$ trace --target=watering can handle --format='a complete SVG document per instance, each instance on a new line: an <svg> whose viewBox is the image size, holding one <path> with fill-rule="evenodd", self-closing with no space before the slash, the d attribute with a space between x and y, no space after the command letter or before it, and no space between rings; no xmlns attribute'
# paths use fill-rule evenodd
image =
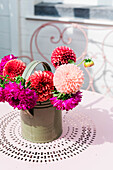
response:
<svg viewBox="0 0 113 170"><path fill-rule="evenodd" d="M35 61L30 62L27 66L22 75L23 78L27 80L28 78L31 74L35 67L41 63L43 66L45 71L51 71L51 69L49 65L50 64L45 63L47 62L42 62L37 60L33 60Z"/></svg>

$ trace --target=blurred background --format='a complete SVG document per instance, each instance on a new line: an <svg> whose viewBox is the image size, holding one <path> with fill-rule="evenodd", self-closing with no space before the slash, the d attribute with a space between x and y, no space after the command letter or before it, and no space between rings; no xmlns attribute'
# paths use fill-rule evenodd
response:
<svg viewBox="0 0 113 170"><path fill-rule="evenodd" d="M59 46L63 45L68 46L73 49L76 54L78 63L84 58L92 58L95 63L93 67L86 69L81 65L81 68L84 70L85 80L83 87L85 89L95 91L104 94L108 96L113 97L113 0L92 0L94 1L86 0L61 0L63 1L57 0L0 0L0 59L4 56L9 54L13 54L16 56L23 57L21 58L26 64L34 60L39 60L48 62L51 66L54 73L54 69L51 64L51 54L54 49Z"/></svg>

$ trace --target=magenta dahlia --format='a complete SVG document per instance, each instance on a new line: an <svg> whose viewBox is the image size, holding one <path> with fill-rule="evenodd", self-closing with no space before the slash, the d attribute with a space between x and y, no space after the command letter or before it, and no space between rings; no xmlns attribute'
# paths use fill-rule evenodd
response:
<svg viewBox="0 0 113 170"><path fill-rule="evenodd" d="M4 56L1 61L0 64L0 75L3 75L3 70L6 63L10 60L17 59L17 57L15 57L15 56L11 54L11 55Z"/></svg>
<svg viewBox="0 0 113 170"><path fill-rule="evenodd" d="M20 75L21 77L26 67L25 64L20 60L15 59L8 61L5 65L3 70L3 74L4 76L9 75L9 78L14 79L16 76Z"/></svg>
<svg viewBox="0 0 113 170"><path fill-rule="evenodd" d="M24 89L22 85L20 84L16 84L16 82L10 82L6 84L5 87L4 93L5 97L5 99L12 107L24 110L28 110L32 108L36 105L37 99L38 97L35 91L28 88Z"/></svg>
<svg viewBox="0 0 113 170"><path fill-rule="evenodd" d="M32 90L33 89L37 92L38 98L38 100L36 100L42 102L48 100L51 96L52 98L52 94L51 90L54 90L53 81L53 76L54 76L52 72L48 71L39 71L37 72L36 72L30 76L29 77L27 81L27 82L30 81L31 83Z"/></svg>
<svg viewBox="0 0 113 170"><path fill-rule="evenodd" d="M50 101L53 106L54 108L55 106L57 110L64 110L68 111L71 110L77 106L79 102L81 102L82 95L80 94L83 93L79 91L74 94L71 94L73 95L69 98L65 100L59 99L56 97L54 97L50 98Z"/></svg>
<svg viewBox="0 0 113 170"><path fill-rule="evenodd" d="M5 99L4 90L1 86L0 88L0 102L5 102Z"/></svg>
<svg viewBox="0 0 113 170"><path fill-rule="evenodd" d="M68 60L74 60L72 61L76 62L76 55L72 49L66 46L61 46L56 48L55 48L52 53L51 57L51 61L54 67L57 68L55 67L59 66L63 64L67 64L68 62Z"/></svg>

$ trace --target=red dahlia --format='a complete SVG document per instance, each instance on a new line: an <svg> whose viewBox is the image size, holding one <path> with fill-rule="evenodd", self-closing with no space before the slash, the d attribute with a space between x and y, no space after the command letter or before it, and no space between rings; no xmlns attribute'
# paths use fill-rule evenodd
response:
<svg viewBox="0 0 113 170"><path fill-rule="evenodd" d="M3 74L4 76L9 75L9 78L14 79L16 76L20 75L21 77L26 67L25 64L20 60L15 59L8 61L5 65L3 70Z"/></svg>
<svg viewBox="0 0 113 170"><path fill-rule="evenodd" d="M48 100L51 96L52 98L52 94L51 90L54 90L53 81L53 76L54 76L52 72L48 71L38 71L38 72L36 71L35 73L28 77L30 78L27 79L27 83L29 81L31 82L31 86L36 92L38 96L38 100L36 100L42 102Z"/></svg>
<svg viewBox="0 0 113 170"><path fill-rule="evenodd" d="M52 53L51 57L51 61L53 65L55 68L60 65L65 64L69 63L68 62L68 60L74 60L72 61L76 62L76 55L72 49L66 46L62 46L55 48Z"/></svg>

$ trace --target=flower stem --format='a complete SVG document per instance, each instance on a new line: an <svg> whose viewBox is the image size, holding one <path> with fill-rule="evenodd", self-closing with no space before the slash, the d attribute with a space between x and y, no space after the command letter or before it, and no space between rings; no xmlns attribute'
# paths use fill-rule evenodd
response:
<svg viewBox="0 0 113 170"><path fill-rule="evenodd" d="M77 66L81 65L85 60L85 59L81 61Z"/></svg>

